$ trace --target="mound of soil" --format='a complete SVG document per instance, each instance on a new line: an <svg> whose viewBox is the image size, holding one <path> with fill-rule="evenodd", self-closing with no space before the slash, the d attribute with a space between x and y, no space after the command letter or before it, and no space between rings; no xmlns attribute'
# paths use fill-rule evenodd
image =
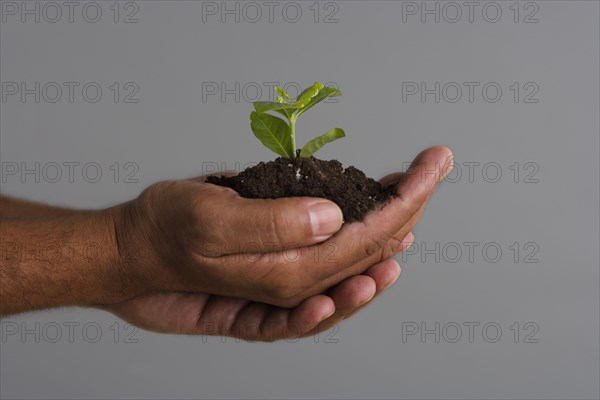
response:
<svg viewBox="0 0 600 400"><path fill-rule="evenodd" d="M360 170L352 166L344 168L340 162L336 160L325 161L312 157L307 158L297 157L293 159L280 157L273 161L260 163L232 177L225 177L209 176L206 182L231 188L245 198L266 198L299 197L303 196L325 198L335 202L342 210L345 222L349 223L363 220L367 213L382 204L389 198L395 196L395 185L384 187L378 182L368 177Z"/></svg>

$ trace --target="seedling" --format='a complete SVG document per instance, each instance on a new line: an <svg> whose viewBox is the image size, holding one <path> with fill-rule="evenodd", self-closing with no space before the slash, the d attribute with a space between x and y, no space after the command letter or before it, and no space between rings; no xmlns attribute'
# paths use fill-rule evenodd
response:
<svg viewBox="0 0 600 400"><path fill-rule="evenodd" d="M289 158L296 158L296 149L295 126L298 117L318 103L329 97L341 96L341 91L333 87L326 86L316 81L312 86L302 91L295 101L291 100L287 92L279 86L275 88L278 95L275 102L263 101L254 103L255 110L250 115L252 132L267 148L284 157ZM300 157L309 157L326 144L345 136L344 131L340 128L333 128L324 134L313 139L306 143L300 152ZM282 118L266 113L269 111L274 111L286 117L288 124Z"/></svg>
<svg viewBox="0 0 600 400"><path fill-rule="evenodd" d="M231 188L241 196L247 198L273 199L287 197L300 197L304 196L325 198L337 204L341 208L345 223L363 221L368 212L377 208L389 198L396 195L396 185L384 186L380 183L368 177L360 170L352 166L343 167L339 160L321 160L310 156L327 143L346 136L341 128L334 128L323 135L310 140L301 150L296 150L295 127L298 117L320 102L329 97L342 95L340 91L333 87L327 87L318 82L302 91L294 101L281 87L275 87L277 95L276 101L254 103L255 110L250 115L252 132L269 149L280 155L277 159L250 167L233 176L208 176L205 182Z"/></svg>

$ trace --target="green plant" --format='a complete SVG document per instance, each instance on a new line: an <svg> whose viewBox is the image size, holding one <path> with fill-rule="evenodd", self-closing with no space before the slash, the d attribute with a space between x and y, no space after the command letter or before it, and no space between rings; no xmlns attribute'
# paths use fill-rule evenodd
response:
<svg viewBox="0 0 600 400"><path fill-rule="evenodd" d="M250 115L252 131L262 144L279 155L289 158L296 158L295 125L298 117L318 103L329 97L341 96L341 91L333 87L326 86L316 81L312 86L302 91L294 102L282 87L276 86L277 95L276 102L263 101L254 103L255 110ZM345 136L344 131L340 128L333 128L324 134L309 141L300 151L300 157L309 157L326 144ZM266 113L270 110L287 117L288 124L282 118Z"/></svg>

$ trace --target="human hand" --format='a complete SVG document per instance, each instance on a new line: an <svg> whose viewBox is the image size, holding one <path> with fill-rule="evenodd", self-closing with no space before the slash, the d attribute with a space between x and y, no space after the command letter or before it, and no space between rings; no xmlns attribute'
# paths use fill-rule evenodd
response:
<svg viewBox="0 0 600 400"><path fill-rule="evenodd" d="M177 292L168 292L144 295L125 301L100 307L134 325L147 330L163 333L228 336L248 341L273 341L283 339L292 339L316 334L332 327L349 314L356 312L370 302L374 296L390 286L397 278L400 271L397 262L391 258L370 268L362 275L351 277L333 289L329 295L321 294L309 297L296 307L289 309L239 298L211 295L207 293ZM406 242L407 247L411 244Z"/></svg>
<svg viewBox="0 0 600 400"><path fill-rule="evenodd" d="M418 220L428 199L443 176L450 171L452 161L451 152L445 147L435 147L421 153L406 174L387 176L387 182L400 179L398 186L399 197L393 200L382 210L370 214L364 222L346 226L331 239L315 246L305 245L319 240L307 235L285 236L285 230L269 245L271 253L252 255L252 263L234 258L244 253L227 253L216 257L228 262L224 270L233 270L230 276L236 276L235 267L248 274L241 276L244 287L236 290L247 290L253 281L256 286L254 290L265 291L247 295L221 294L213 290L198 290L199 280L188 282L181 278L171 280L185 287L185 292L193 291L198 293L161 293L147 295L106 307L118 315L146 329L178 333L230 334L250 340L272 340L283 337L300 336L328 328L355 312L393 282L399 274L399 265L393 260L381 261L406 248L412 240L411 230ZM324 249L333 242L336 250L336 260L314 260L315 248ZM197 262L208 256L200 254L188 268L198 267L195 273L187 271L182 275L198 279L206 265ZM294 263L286 262L286 251L273 251L300 244L305 246L294 249ZM295 199L279 199L293 203L277 205L284 209L298 205ZM305 217L299 225L306 233L309 219ZM223 280L227 271L213 271L213 275ZM267 242L255 234L253 246ZM268 282L259 282L251 277L253 271ZM171 267L157 263L159 272L164 267L168 272ZM164 287L156 290L183 291ZM327 295L319 294L334 285ZM176 270L165 274L177 277ZM154 223L154 229L163 227ZM235 243L241 243L239 237Z"/></svg>

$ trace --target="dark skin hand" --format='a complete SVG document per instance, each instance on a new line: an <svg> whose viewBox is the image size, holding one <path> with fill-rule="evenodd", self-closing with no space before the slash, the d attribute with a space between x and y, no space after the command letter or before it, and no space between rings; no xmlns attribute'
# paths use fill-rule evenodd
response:
<svg viewBox="0 0 600 400"><path fill-rule="evenodd" d="M428 199L452 166L451 151L444 147L434 147L420 153L407 173L385 177L386 182L397 181L398 197L389 201L383 209L370 213L364 221L342 226L341 213L335 204L323 199L299 198L268 200L244 199L230 189L204 183L202 179L162 182L151 186L135 200L103 211L78 211L54 208L2 198L1 231L3 243L42 245L56 238L96 243L102 250L91 259L80 250L67 260L52 263L44 259L27 260L22 257L2 257L0 273L1 315L57 306L78 305L103 308L142 328L159 332L233 336L248 340L268 341L305 336L330 328L366 305L397 279L401 268L391 257L409 246L414 238L411 231L418 221ZM40 275L50 267L54 275Z"/></svg>
<svg viewBox="0 0 600 400"><path fill-rule="evenodd" d="M307 336L329 329L364 307L395 282L400 273L400 265L390 257L409 247L414 238L411 232L424 210L427 201L445 174L450 171L452 161L451 152L445 147L434 147L423 152L417 157L407 174L396 173L381 179L384 184L398 182L398 197L381 210L370 214L364 222L345 226L327 241L312 246L310 251L305 249L293 267L298 267L310 283L289 288L289 292L281 292L279 298L262 301L252 301L245 298L192 293L164 293L145 296L107 308L117 315L143 328L164 332L194 334L216 334L236 337L248 340L266 341ZM329 266L321 260L315 263L314 254L327 254L333 242L336 251L336 262ZM276 252L274 267L282 265L284 258ZM296 253L288 259L298 258ZM271 305L281 300L281 305Z"/></svg>

